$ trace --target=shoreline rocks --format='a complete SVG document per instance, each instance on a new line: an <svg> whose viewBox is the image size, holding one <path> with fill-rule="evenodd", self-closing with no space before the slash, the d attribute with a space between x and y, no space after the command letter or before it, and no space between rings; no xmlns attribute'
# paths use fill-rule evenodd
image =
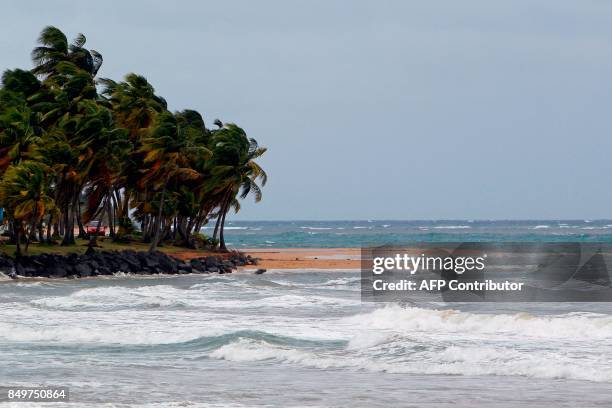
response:
<svg viewBox="0 0 612 408"><path fill-rule="evenodd" d="M185 261L173 257L158 251L152 253L129 250L121 251L102 251L81 255L73 253L67 255L51 254L44 254L21 257L17 259L0 254L0 272L14 279L22 277L67 278L75 278L112 275L116 273L130 273L140 275L168 274L209 273L232 273L238 266L257 265L257 259L245 254L235 252L221 256L214 255L195 258Z"/></svg>

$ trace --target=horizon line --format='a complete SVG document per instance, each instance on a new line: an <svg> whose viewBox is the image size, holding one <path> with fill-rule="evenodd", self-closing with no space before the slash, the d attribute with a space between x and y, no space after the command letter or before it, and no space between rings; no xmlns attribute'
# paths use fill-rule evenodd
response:
<svg viewBox="0 0 612 408"><path fill-rule="evenodd" d="M476 222L498 222L507 221L520 222L543 221L551 222L556 221L576 221L587 222L608 221L612 221L612 218L515 218L480 219L474 218L442 218L436 219L432 218L428 219L376 219L357 218L353 219L271 219L249 220L236 220L232 221L228 220L229 223L234 222L348 222L352 221L369 222L397 221L404 222L429 222L433 221L437 222L460 221L471 223Z"/></svg>

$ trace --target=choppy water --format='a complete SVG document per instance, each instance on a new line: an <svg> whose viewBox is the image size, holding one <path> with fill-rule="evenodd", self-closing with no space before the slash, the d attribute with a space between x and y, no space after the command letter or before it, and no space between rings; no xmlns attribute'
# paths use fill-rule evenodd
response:
<svg viewBox="0 0 612 408"><path fill-rule="evenodd" d="M0 385L65 385L70 387L72 406L150 406L159 407L186 406L314 406L543 407L608 407L612 405L612 307L606 304L458 305L419 304L408 307L361 304L358 271L270 271L262 276L245 273L219 276L193 275L168 277L93 279L0 284ZM17 403L15 407L40 406Z"/></svg>
<svg viewBox="0 0 612 408"><path fill-rule="evenodd" d="M362 221L279 221L231 222L226 228L225 234L229 245L238 248L273 247L353 247L388 244L398 244L402 245L412 242L435 242L480 241L499 242L503 241L526 242L538 241L547 242L569 241L586 242L612 242L612 220L557 220L505 221L459 220L437 221L382 221L364 220ZM210 233L212 227L205 227L203 233Z"/></svg>

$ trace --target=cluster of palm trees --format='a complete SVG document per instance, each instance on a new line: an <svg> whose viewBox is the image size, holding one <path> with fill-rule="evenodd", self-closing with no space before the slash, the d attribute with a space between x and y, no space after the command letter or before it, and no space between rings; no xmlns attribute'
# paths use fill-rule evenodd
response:
<svg viewBox="0 0 612 408"><path fill-rule="evenodd" d="M96 77L103 60L98 52L85 48L86 39L81 33L70 44L62 31L50 26L43 30L32 53L34 68L30 70L15 69L4 71L0 93L0 207L4 208L11 238L17 245L17 254L21 253L20 243L25 243L25 252L32 239L46 242L61 241L62 246L75 244L75 228L81 237L88 236L84 226L91 220L105 219L109 224L110 236L119 241L140 238L154 250L162 242L171 241L179 245L197 246L200 228L210 221L216 221L211 243L219 249L226 251L223 229L228 210L240 210L238 199L253 194L257 202L262 198L259 183L265 184L267 175L254 160L266 152L238 126L215 121L216 129L207 129L201 114L194 110L170 112L164 99L156 94L152 85L142 76L131 73L121 82ZM93 246L96 234L90 234Z"/></svg>

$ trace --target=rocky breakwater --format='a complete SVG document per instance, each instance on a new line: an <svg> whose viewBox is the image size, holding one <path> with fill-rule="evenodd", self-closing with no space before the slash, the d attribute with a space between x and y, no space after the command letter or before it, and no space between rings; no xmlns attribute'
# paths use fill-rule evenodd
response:
<svg viewBox="0 0 612 408"><path fill-rule="evenodd" d="M232 253L221 256L212 255L192 259L188 261L183 261L158 251L153 253L125 250L123 251L101 251L83 255L73 254L64 255L52 254L45 254L16 258L0 255L0 273L12 278L27 277L66 278L76 278L106 275L112 275L117 273L148 274L177 274L200 273L230 273L240 266L257 265L257 259L241 253Z"/></svg>

